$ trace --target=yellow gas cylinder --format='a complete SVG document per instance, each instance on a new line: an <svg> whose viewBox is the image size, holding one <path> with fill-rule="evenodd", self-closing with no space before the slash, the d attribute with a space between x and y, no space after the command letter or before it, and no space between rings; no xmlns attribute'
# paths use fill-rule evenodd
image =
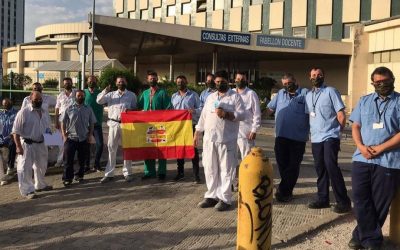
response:
<svg viewBox="0 0 400 250"><path fill-rule="evenodd" d="M261 148L254 147L241 163L239 170L238 208L237 244L237 250L244 250L261 249L266 250L271 248L272 220L273 181L273 168L268 158L264 156Z"/></svg>
<svg viewBox="0 0 400 250"><path fill-rule="evenodd" d="M390 232L389 237L391 241L397 245L400 245L400 190L397 190L396 194L391 204L390 213Z"/></svg>

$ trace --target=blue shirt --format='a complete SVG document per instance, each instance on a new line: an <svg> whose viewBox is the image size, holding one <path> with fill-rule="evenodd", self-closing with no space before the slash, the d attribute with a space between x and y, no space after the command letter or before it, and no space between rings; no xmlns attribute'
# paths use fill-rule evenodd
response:
<svg viewBox="0 0 400 250"><path fill-rule="evenodd" d="M173 94L171 98L171 102L173 107L173 109L179 110L183 110L194 109L194 113L193 111L192 116L193 125L197 124L198 121L201 113L199 95L195 92L188 89L187 90L185 94L186 95L181 96L179 92L179 91Z"/></svg>
<svg viewBox="0 0 400 250"><path fill-rule="evenodd" d="M298 141L302 141L304 142L308 140L309 128L309 120L305 105L305 98L308 90L304 88L297 88L295 95L291 96L285 89L281 89L273 99L268 103L267 107L270 109L275 111L275 129L276 137L282 137L293 140Z"/></svg>
<svg viewBox="0 0 400 250"><path fill-rule="evenodd" d="M306 112L310 114L309 117L310 122L311 142L316 143L324 142L326 140L330 138L340 138L340 125L337 119L337 113L341 110L345 108L344 104L341 98L340 94L337 89L323 85L318 89L315 88L307 94L306 99Z"/></svg>
<svg viewBox="0 0 400 250"><path fill-rule="evenodd" d="M0 122L3 126L3 128L0 134L0 145L10 145L12 139L11 138L11 134L13 125L17 112L14 108L9 109L11 110L4 110L0 111Z"/></svg>
<svg viewBox="0 0 400 250"><path fill-rule="evenodd" d="M204 90L203 90L200 95L200 109L203 109L204 106L207 98L208 96L216 91L216 89L212 89L208 88Z"/></svg>
<svg viewBox="0 0 400 250"><path fill-rule="evenodd" d="M384 101L375 93L362 97L353 111L350 117L350 121L359 124L361 127L361 137L365 146L372 146L381 144L388 140L400 132L400 95L398 92L394 92ZM358 149L355 152L353 156L353 161L365 162L366 163L376 164L383 167L390 168L400 169L400 148L396 148L382 153L382 154L375 158L368 160L362 155ZM383 129L373 129L373 123L379 123L383 123ZM379 113L382 113L380 120L379 118Z"/></svg>

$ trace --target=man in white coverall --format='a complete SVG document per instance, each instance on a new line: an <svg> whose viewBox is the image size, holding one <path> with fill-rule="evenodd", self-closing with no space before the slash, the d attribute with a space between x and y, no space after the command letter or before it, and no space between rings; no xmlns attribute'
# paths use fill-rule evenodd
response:
<svg viewBox="0 0 400 250"><path fill-rule="evenodd" d="M241 156L242 161L249 153L251 148L255 146L255 141L257 129L261 126L261 119L260 102L257 94L252 90L247 87L248 84L246 75L242 71L236 74L235 80L236 88L232 90L237 92L241 97L243 101L245 108L245 113L244 120L240 122L239 127L239 133L237 143ZM232 174L234 190L237 190L236 168L234 168L233 175Z"/></svg>
<svg viewBox="0 0 400 250"><path fill-rule="evenodd" d="M46 191L52 190L52 186L47 185L44 179L47 168L48 155L48 151L47 147L44 143L44 139L43 134L50 131L50 119L47 111L42 108L42 94L38 91L33 91L31 94L31 105L19 111L16 117L13 127L12 132L16 146L16 152L18 156L17 165L17 170L19 186L20 191L23 196L29 199L37 198L35 192ZM32 168L34 171L34 184L32 181Z"/></svg>
<svg viewBox="0 0 400 250"><path fill-rule="evenodd" d="M116 162L116 157L118 146L121 140L121 112L124 112L136 109L137 102L137 98L135 94L127 89L127 82L126 78L122 76L118 76L116 80L117 91L111 91L111 85L107 86L97 97L97 103L101 105L108 105L108 118L107 125L109 126L108 145L107 143L109 156L105 171L105 176L101 179L101 183L105 183L113 180ZM123 169L123 174L126 181L129 182L133 181L132 165L132 161L128 160L124 160Z"/></svg>
<svg viewBox="0 0 400 250"><path fill-rule="evenodd" d="M214 207L219 211L225 211L230 208L232 196L231 186L232 182L232 171L237 165L237 141L239 130L239 122L244 119L244 105L242 99L239 94L229 88L227 80L228 76L224 70L216 73L215 80L217 91L209 95L207 99L199 120L194 137L194 143L196 147L199 142L201 133L204 132L203 145L203 163L207 188L203 201L197 205L202 208Z"/></svg>

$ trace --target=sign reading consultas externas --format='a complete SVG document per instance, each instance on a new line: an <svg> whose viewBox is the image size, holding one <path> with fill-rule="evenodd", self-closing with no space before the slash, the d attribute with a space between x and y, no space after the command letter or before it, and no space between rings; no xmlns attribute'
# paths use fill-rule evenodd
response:
<svg viewBox="0 0 400 250"><path fill-rule="evenodd" d="M204 42L220 43L235 44L246 45L250 45L251 39L251 35L249 34L234 33L226 32L220 32L212 31L202 30L201 35L201 41Z"/></svg>
<svg viewBox="0 0 400 250"><path fill-rule="evenodd" d="M257 46L272 47L285 48L300 49L304 49L305 47L305 39L301 38L288 37L284 37L265 35L257 35Z"/></svg>

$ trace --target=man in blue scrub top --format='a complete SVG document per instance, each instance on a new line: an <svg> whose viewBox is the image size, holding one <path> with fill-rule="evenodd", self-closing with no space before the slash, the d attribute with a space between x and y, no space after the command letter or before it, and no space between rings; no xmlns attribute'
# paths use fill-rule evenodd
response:
<svg viewBox="0 0 400 250"><path fill-rule="evenodd" d="M383 239L381 228L385 222L391 202L399 185L400 160L400 94L394 91L394 75L387 67L377 67L371 75L372 84L375 89L375 93L367 95L361 98L357 106L351 114L350 119L353 123L352 128L352 135L357 148L353 156L352 181L352 185L354 201L354 211L357 221L357 225L353 232L352 238L349 243L349 247L353 249L360 249L364 248L373 249L380 249Z"/></svg>
<svg viewBox="0 0 400 250"><path fill-rule="evenodd" d="M310 126L312 147L312 152L314 160L314 165L318 176L317 183L318 192L317 199L307 206L312 209L330 208L329 197L329 183L331 182L332 189L337 202L332 211L338 213L348 213L351 209L351 202L348 196L342 173L338 165L338 153L340 149L340 132L344 127L346 122L346 118L344 110L345 108L339 92L335 88L327 86L324 81L324 72L322 68L316 67L311 70L310 75L310 79L313 85L313 89L306 95L306 111L309 115Z"/></svg>
<svg viewBox="0 0 400 250"><path fill-rule="evenodd" d="M281 178L281 181L275 195L276 200L280 202L289 202L293 197L293 190L299 175L300 165L302 161L305 150L306 141L308 140L309 130L309 117L305 110L305 97L308 91L307 89L299 87L294 76L288 72L282 78L283 89L281 89L268 105L268 113L275 112L275 132L276 136L275 141L275 155Z"/></svg>

